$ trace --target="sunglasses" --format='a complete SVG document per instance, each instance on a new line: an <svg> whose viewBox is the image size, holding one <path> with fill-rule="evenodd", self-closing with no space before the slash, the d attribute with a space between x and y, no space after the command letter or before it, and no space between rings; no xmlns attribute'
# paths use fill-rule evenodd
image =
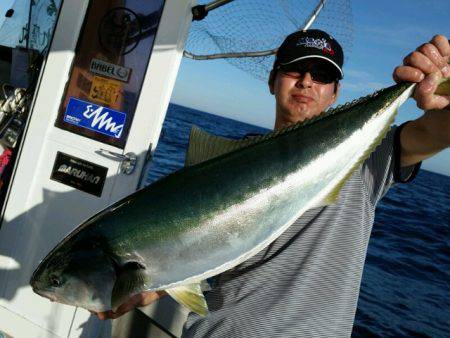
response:
<svg viewBox="0 0 450 338"><path fill-rule="evenodd" d="M338 81L339 78L336 74L335 70L330 67L324 67L324 65L316 64L293 64L291 65L279 66L278 69L283 76L294 79L299 80L304 74L309 73L311 77L313 82L320 84L327 84L332 83Z"/></svg>

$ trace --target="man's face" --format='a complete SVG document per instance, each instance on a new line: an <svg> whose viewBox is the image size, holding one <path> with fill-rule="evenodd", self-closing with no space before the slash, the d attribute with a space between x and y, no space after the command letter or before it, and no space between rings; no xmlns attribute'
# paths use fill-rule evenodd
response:
<svg viewBox="0 0 450 338"><path fill-rule="evenodd" d="M336 78L329 74L335 74L335 70L330 66L328 62L318 59L310 59L277 70L274 80L269 83L271 93L275 95L276 103L276 117L275 128L278 129L288 125L308 119L318 115L324 111L336 101L338 92L335 92L335 81L329 82L328 81Z"/></svg>

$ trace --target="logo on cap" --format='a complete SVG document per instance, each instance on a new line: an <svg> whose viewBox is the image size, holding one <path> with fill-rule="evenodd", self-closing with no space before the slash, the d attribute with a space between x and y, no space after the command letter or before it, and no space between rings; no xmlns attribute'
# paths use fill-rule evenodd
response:
<svg viewBox="0 0 450 338"><path fill-rule="evenodd" d="M334 51L331 46L327 41L327 40L323 38L319 39L320 38L317 39L309 37L301 37L297 43L297 46L303 46L311 48L315 48L319 49L325 53L332 55L334 55Z"/></svg>

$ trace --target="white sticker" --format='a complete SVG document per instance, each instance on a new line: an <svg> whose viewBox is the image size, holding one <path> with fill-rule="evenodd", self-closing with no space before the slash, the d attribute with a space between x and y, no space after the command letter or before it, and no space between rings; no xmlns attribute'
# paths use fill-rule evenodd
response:
<svg viewBox="0 0 450 338"><path fill-rule="evenodd" d="M131 73L131 69L113 64L97 59L92 59L90 67L90 72L97 74L116 79L124 82L128 82Z"/></svg>

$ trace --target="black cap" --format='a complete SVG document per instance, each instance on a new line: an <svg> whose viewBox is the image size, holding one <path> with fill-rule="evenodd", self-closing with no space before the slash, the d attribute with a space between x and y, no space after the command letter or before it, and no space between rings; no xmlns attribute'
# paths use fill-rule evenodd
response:
<svg viewBox="0 0 450 338"><path fill-rule="evenodd" d="M276 55L276 59L274 64L274 68L290 64L298 61L310 58L319 58L328 61L336 68L338 77L341 79L343 78L343 73L342 69L344 58L343 50L339 43L327 33L321 30L315 29L299 31L293 33L288 36L281 45Z"/></svg>

